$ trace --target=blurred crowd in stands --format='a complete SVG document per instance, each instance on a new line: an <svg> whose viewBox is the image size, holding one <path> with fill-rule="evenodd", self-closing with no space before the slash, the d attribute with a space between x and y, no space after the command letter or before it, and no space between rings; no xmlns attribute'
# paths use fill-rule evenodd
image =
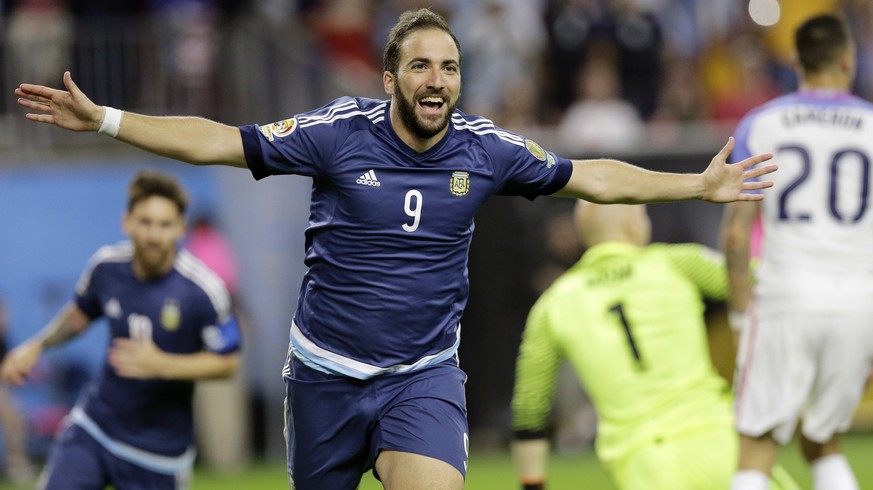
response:
<svg viewBox="0 0 873 490"><path fill-rule="evenodd" d="M27 81L56 84L71 46L87 32L91 42L109 41L133 35L119 17L148 18L154 40L149 63L111 64L103 69L146 75L162 73L160 90L149 90L152 100L138 101L139 107L171 108L174 112L207 114L220 102L216 71L224 66L222 54L229 24L251 21L276 34L278 44L306 46L304 66L319 66L327 88L313 106L343 94L381 97L381 51L389 28L401 11L428 5L446 15L462 43L464 87L461 107L465 112L486 115L505 128L534 136L543 128L552 128L566 151L608 151L639 145L674 145L683 123L706 121L731 125L748 109L773 96L797 88L792 69L791 31L805 17L824 11L844 11L860 41L858 95L873 97L873 4L868 0L782 1L780 22L766 28L751 21L745 0L373 0L0 0L7 55L14 66L32 65ZM135 87L125 87L104 103L124 106ZM41 41L37 53L32 49L34 39Z"/></svg>

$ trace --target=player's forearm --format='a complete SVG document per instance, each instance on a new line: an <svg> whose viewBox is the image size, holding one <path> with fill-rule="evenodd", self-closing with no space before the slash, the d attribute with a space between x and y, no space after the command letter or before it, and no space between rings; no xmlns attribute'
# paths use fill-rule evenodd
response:
<svg viewBox="0 0 873 490"><path fill-rule="evenodd" d="M733 203L726 206L722 237L722 244L725 256L730 292L729 304L732 311L745 312L751 299L752 280L751 261L751 230L757 211L756 205L748 203Z"/></svg>
<svg viewBox="0 0 873 490"><path fill-rule="evenodd" d="M239 128L218 123L207 119L196 117L161 117L149 116L123 111L116 138L124 142L162 156L198 165L219 164L246 168L242 139Z"/></svg>
<svg viewBox="0 0 873 490"><path fill-rule="evenodd" d="M517 439L511 442L511 450L513 459L522 488L544 488L547 475L547 471L548 459L550 450L548 440L544 438L539 439Z"/></svg>
<svg viewBox="0 0 873 490"><path fill-rule="evenodd" d="M202 352L191 354L174 354L164 352L159 364L157 377L164 379L183 380L215 379L228 378L234 375L239 363L239 354L229 354L225 355L206 352Z"/></svg>
<svg viewBox="0 0 873 490"><path fill-rule="evenodd" d="M32 339L42 350L60 344L62 344L78 336L85 331L90 323L90 319L75 305L71 304L66 306Z"/></svg>
<svg viewBox="0 0 873 490"><path fill-rule="evenodd" d="M731 310L739 312L745 312L751 300L751 282L752 284L751 270L749 266L750 254L746 251L735 250L725 254L729 258L727 263L730 292L729 306Z"/></svg>
<svg viewBox="0 0 873 490"><path fill-rule="evenodd" d="M704 198L704 180L701 174L683 174L656 172L616 160L604 159L596 160L574 160L571 177L566 186L555 195L574 197L601 204L618 203L628 204L667 201L677 201Z"/></svg>

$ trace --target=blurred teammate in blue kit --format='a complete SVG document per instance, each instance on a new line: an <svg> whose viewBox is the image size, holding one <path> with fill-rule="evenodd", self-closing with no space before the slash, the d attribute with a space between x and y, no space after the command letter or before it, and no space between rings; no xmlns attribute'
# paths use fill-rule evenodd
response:
<svg viewBox="0 0 873 490"><path fill-rule="evenodd" d="M391 31L384 52L383 84L389 100L343 97L321 108L273 124L235 127L195 117L153 117L98 106L76 87L69 73L64 74L65 91L23 83L16 92L30 119L77 131L97 131L157 154L198 165L217 164L248 168L256 179L287 173L312 177L311 218L305 234L305 263L309 268L303 280L291 329L289 355L284 371L287 394L286 429L290 486L300 489L353 489L371 467L387 489L462 489L467 465L468 438L463 374L457 360L461 317L468 298L467 262L477 209L492 195L520 195L529 199L552 194L605 203L702 199L715 202L762 199L744 192L769 187L769 182L745 182L776 170L774 165L752 168L770 158L766 153L729 166L725 160L733 145L731 140L701 174L670 174L649 171L620 161L604 159L571 161L546 151L533 141L494 126L490 120L456 110L461 90L461 48L445 19L427 9L405 12Z"/></svg>
<svg viewBox="0 0 873 490"><path fill-rule="evenodd" d="M132 179L122 228L131 240L101 248L92 256L76 286L74 301L64 307L41 332L9 352L0 369L2 381L21 385L45 349L74 339L98 318L108 319L111 342L104 365L97 379L88 386L68 416L66 425L57 439L37 487L52 490L100 490L109 485L122 489L174 489L187 488L194 459L192 401L195 379L231 377L237 369L241 336L235 320L230 313L230 297L221 279L179 244L185 230L184 215L189 198L175 179L153 171L142 171Z"/></svg>

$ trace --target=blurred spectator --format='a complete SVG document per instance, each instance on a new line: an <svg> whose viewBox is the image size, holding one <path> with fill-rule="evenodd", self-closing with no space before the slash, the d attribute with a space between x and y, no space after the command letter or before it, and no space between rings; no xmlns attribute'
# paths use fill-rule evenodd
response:
<svg viewBox="0 0 873 490"><path fill-rule="evenodd" d="M542 123L544 119L541 117L545 111L541 106L537 81L527 77L516 77L506 83L503 88L496 106L490 112L492 119L496 125L519 134L523 134L533 139L538 139L537 134L542 131Z"/></svg>
<svg viewBox="0 0 873 490"><path fill-rule="evenodd" d="M563 150L574 157L591 156L593 152L626 152L635 150L643 143L644 133L644 125L634 107L619 96L620 83L616 67L607 59L593 59L575 77L577 85L577 99L565 113L558 127L558 136Z"/></svg>
<svg viewBox="0 0 873 490"><path fill-rule="evenodd" d="M746 6L748 2L741 4L734 0L650 0L649 4L655 6L651 9L657 14L657 20L663 34L665 55L674 56L688 60L699 60L710 44L730 37L731 32L748 17Z"/></svg>
<svg viewBox="0 0 873 490"><path fill-rule="evenodd" d="M216 78L217 60L220 46L219 27L220 10L215 0L148 0L155 45L156 64L149 94L156 100L148 101L149 106L209 117L216 117L217 95Z"/></svg>
<svg viewBox="0 0 873 490"><path fill-rule="evenodd" d="M710 87L709 96L711 103L711 117L716 120L726 122L736 122L751 109L771 99L781 93L770 75L770 60L762 49L760 40L752 34L732 38L729 43L714 48L705 59L704 70Z"/></svg>
<svg viewBox="0 0 873 490"><path fill-rule="evenodd" d="M703 93L699 77L699 69L696 63L692 60L677 58L665 63L665 82L658 98L658 106L655 112L654 119L659 122L664 121L689 122L706 118L709 110L707 100Z"/></svg>
<svg viewBox="0 0 873 490"><path fill-rule="evenodd" d="M547 103L553 104L560 113L567 109L576 98L575 76L587 60L589 53L589 44L595 39L606 37L609 29L609 13L599 0L551 0L548 4L545 14L548 36L547 64L549 71L546 79L549 83Z"/></svg>
<svg viewBox="0 0 873 490"><path fill-rule="evenodd" d="M35 83L57 84L57 73L69 67L73 37L73 18L68 9L65 0L18 0L12 4L5 35L9 53L11 65L6 68L15 73L21 79L34 79Z"/></svg>
<svg viewBox="0 0 873 490"><path fill-rule="evenodd" d="M559 108L567 108L574 98L573 77L581 67L588 63L592 57L603 58L611 57L615 60L618 78L622 87L619 95L636 109L640 117L647 119L654 113L661 80L661 59L663 44L661 28L653 14L645 8L641 0L616 0L608 2L600 0L554 0L546 12L550 44L550 77L554 84L552 98Z"/></svg>
<svg viewBox="0 0 873 490"><path fill-rule="evenodd" d="M464 4L452 16L451 21L458 39L464 48L462 72L465 80L461 102L465 111L474 114L490 114L502 104L504 95L519 79L531 79L537 81L540 77L540 62L546 43L546 35L542 13L535 2L528 0L478 0Z"/></svg>
<svg viewBox="0 0 873 490"><path fill-rule="evenodd" d="M72 63L67 61L63 67L78 75L76 84L91 95L96 103L110 106L137 107L139 102L139 92L144 89L140 83L131 83L132 79L141 82L141 74L151 69L140 56L144 36L138 21L146 10L145 0L62 0L68 4L74 18L74 39ZM52 83L59 84L57 79Z"/></svg>
<svg viewBox="0 0 873 490"><path fill-rule="evenodd" d="M705 96L701 84L698 64L692 59L676 57L665 62L665 78L659 98L657 107L647 131L649 143L656 148L670 148L688 141L699 133L699 121L707 119L709 112L709 101Z"/></svg>
<svg viewBox="0 0 873 490"><path fill-rule="evenodd" d="M381 97L384 93L381 81L382 79L381 53L375 54L372 48L374 35L374 7L373 0L322 0L309 3L303 14L303 23L314 35L322 49L315 55L320 57L320 63L326 64L329 72L332 91L331 99L342 94L369 97Z"/></svg>
<svg viewBox="0 0 873 490"><path fill-rule="evenodd" d="M655 111L662 80L662 64L663 36L661 27L654 15L645 5L645 0L614 0L609 3L613 9L614 23L612 30L612 39L617 48L618 75L621 82L621 98L629 102L637 111L642 119L648 120Z"/></svg>

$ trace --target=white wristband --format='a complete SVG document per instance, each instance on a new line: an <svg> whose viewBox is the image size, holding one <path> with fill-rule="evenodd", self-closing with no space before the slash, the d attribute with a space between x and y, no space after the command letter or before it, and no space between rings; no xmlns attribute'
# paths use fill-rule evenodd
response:
<svg viewBox="0 0 873 490"><path fill-rule="evenodd" d="M741 312L734 310L730 310L728 313L728 322L731 329L735 332L740 332L744 330L748 326L749 322L749 316L747 312Z"/></svg>
<svg viewBox="0 0 873 490"><path fill-rule="evenodd" d="M108 135L114 138L118 135L123 114L121 110L106 106L104 106L104 116L100 126L97 132L100 134Z"/></svg>

